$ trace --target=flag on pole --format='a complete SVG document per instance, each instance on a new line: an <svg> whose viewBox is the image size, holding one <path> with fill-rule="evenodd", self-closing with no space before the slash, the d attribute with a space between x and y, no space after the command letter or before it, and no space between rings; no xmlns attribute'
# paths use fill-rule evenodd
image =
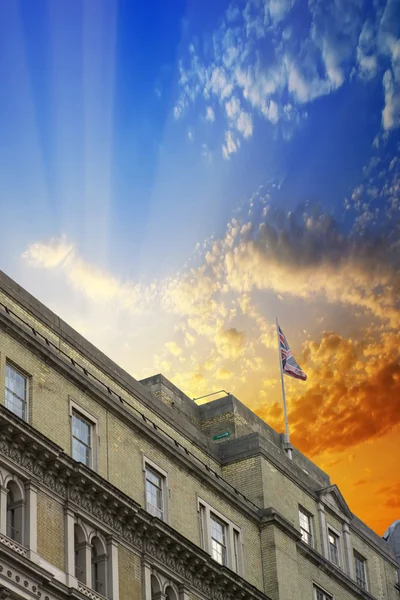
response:
<svg viewBox="0 0 400 600"><path fill-rule="evenodd" d="M281 357L282 371L288 375L295 378L300 379L305 381L308 377L306 375L299 366L294 358L287 341L286 338L281 329L278 325L280 351Z"/></svg>

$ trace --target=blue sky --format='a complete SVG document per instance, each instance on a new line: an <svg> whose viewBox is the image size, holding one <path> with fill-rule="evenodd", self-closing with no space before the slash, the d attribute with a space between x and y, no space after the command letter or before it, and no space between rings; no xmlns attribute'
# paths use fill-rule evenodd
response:
<svg viewBox="0 0 400 600"><path fill-rule="evenodd" d="M398 382L399 336L400 84L400 1L365 2L361 0L280 0L142 2L106 0L3 0L0 4L0 150L1 268L139 379L160 371L193 397L225 386L279 429L281 422L274 322L277 315L294 350L309 376L306 384L287 382L294 431L299 447L319 458L320 465L343 465L350 448L357 448L358 470L368 469L364 444L379 443L381 455L394 445L394 431L399 432ZM302 416L317 402L324 404L317 425L325 439L334 406L343 416L324 450L314 441ZM370 471L368 494L379 493L379 483ZM349 436L356 419L365 425ZM370 393L377 387L389 396ZM385 530L387 522L373 524Z"/></svg>

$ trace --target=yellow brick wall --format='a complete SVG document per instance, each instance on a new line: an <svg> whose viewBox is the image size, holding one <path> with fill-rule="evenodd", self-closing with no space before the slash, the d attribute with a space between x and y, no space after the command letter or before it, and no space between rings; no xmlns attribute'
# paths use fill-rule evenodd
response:
<svg viewBox="0 0 400 600"><path fill-rule="evenodd" d="M39 490L37 501L37 546L38 554L44 559L59 569L64 570L65 568L64 539L64 513L62 505L54 499L43 492Z"/></svg>
<svg viewBox="0 0 400 600"><path fill-rule="evenodd" d="M338 582L298 552L298 597L303 599L312 598L313 582L319 586L334 597L335 600L353 600L360 598L348 591ZM292 598L282 596L279 600L292 600Z"/></svg>
<svg viewBox="0 0 400 600"><path fill-rule="evenodd" d="M143 598L142 589L142 571L140 558L135 554L123 546L119 546L118 553L119 594L120 600L133 600Z"/></svg>
<svg viewBox="0 0 400 600"><path fill-rule="evenodd" d="M130 427L117 416L106 410L95 400L42 361L28 349L0 330L1 363L4 371L6 357L14 362L31 375L32 389L32 425L63 448L66 453L71 454L71 435L69 409L70 398L91 414L98 422L98 473L143 506L145 505L143 462L144 454L168 473L170 485L170 525L195 544L200 545L200 533L197 509L197 493L212 506L241 528L246 551L244 555L244 568L246 576L253 585L262 588L262 581L259 534L257 526L231 504L222 500L220 495L194 477L192 473L178 464L150 440Z"/></svg>
<svg viewBox="0 0 400 600"><path fill-rule="evenodd" d="M144 507L145 499L145 488L143 466L143 460L144 456L152 461L162 469L167 472L170 486L169 503L169 522L171 526L195 544L200 546L200 530L197 509L197 497L199 496L227 518L241 528L246 551L244 558L244 565L245 575L253 585L262 588L262 581L259 532L257 525L251 521L238 510L185 469L176 464L174 460L154 446L152 442L146 439L138 433L133 434L130 428L110 413L109 418L109 438L110 482L126 492Z"/></svg>
<svg viewBox="0 0 400 600"><path fill-rule="evenodd" d="M252 457L243 460L228 464L222 468L222 476L232 485L242 493L260 508L264 507L264 500L262 480L261 457Z"/></svg>
<svg viewBox="0 0 400 600"><path fill-rule="evenodd" d="M262 555L262 564L263 562L265 593L273 600L279 600L279 592L277 574L276 545L275 544L275 527L271 525L263 529L261 533Z"/></svg>
<svg viewBox="0 0 400 600"><path fill-rule="evenodd" d="M28 313L0 290L0 301L6 305L14 312L21 316L23 320L33 326L36 330L44 335L54 343L54 344L84 367L106 385L111 387L113 391L119 394L133 406L172 436L201 460L220 473L220 464L202 450L193 444L168 424L158 415L156 410L152 411L125 390L125 388L112 378L105 374L93 364L83 355L69 345L54 332L42 324L38 320ZM136 417L138 413L133 411Z"/></svg>
<svg viewBox="0 0 400 600"><path fill-rule="evenodd" d="M313 516L312 521L314 540L314 547L318 552L322 552L321 538L318 517L317 504L312 496L308 494L299 487L264 458L261 458L261 463L264 503L264 508L273 507L281 513L296 529L300 530L299 521L299 504Z"/></svg>
<svg viewBox="0 0 400 600"><path fill-rule="evenodd" d="M394 585L397 581L397 573L394 567L392 567L385 561L367 544L351 531L351 539L353 550L355 550L366 559L366 565L368 589L373 596L379 598L388 593L386 586L386 580L393 584L389 586L393 591ZM353 567L354 565L354 557L353 559Z"/></svg>

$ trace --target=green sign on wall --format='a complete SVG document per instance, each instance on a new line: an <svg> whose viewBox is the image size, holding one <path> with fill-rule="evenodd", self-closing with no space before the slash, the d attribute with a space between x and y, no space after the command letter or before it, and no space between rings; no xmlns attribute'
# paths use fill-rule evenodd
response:
<svg viewBox="0 0 400 600"><path fill-rule="evenodd" d="M230 432L228 431L221 433L213 437L214 442L216 440L217 440L228 437L230 436Z"/></svg>

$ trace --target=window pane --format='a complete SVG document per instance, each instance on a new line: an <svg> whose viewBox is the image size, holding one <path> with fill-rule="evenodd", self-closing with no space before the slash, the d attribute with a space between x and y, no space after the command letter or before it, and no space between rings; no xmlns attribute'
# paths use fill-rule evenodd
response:
<svg viewBox="0 0 400 600"><path fill-rule="evenodd" d="M80 440L88 446L90 446L90 437L91 424L85 419L80 415L76 413L73 413L72 418L72 430L73 436Z"/></svg>
<svg viewBox="0 0 400 600"><path fill-rule="evenodd" d="M366 590L366 579L365 560L360 556L355 554L355 561L356 579L356 583L361 587Z"/></svg>
<svg viewBox="0 0 400 600"><path fill-rule="evenodd" d="M6 367L6 379L5 402L7 408L22 419L26 417L27 378L25 377L7 364Z"/></svg>
<svg viewBox="0 0 400 600"><path fill-rule="evenodd" d="M218 519L213 515L210 515L211 523L211 542L212 556L216 561L222 565L226 565L226 525Z"/></svg>
<svg viewBox="0 0 400 600"><path fill-rule="evenodd" d="M158 474L149 468L146 468L146 499L147 509L149 513L163 520L163 498L162 491L163 477Z"/></svg>
<svg viewBox="0 0 400 600"><path fill-rule="evenodd" d="M81 415L73 411L72 416L72 455L75 460L91 467L91 430L92 424Z"/></svg>
<svg viewBox="0 0 400 600"><path fill-rule="evenodd" d="M332 562L337 565L339 564L338 555L338 538L333 532L329 531L328 532L328 536L329 548L330 558L331 562Z"/></svg>
<svg viewBox="0 0 400 600"><path fill-rule="evenodd" d="M315 586L314 589L315 595L315 599L318 600L333 600L332 596L329 594L328 594L319 588Z"/></svg>
<svg viewBox="0 0 400 600"><path fill-rule="evenodd" d="M238 532L234 530L233 534L234 546L234 556L235 562L234 560L235 570L238 574L240 570L240 566L239 562L240 560L239 555L240 549L239 551L240 541L240 537Z"/></svg>
<svg viewBox="0 0 400 600"><path fill-rule="evenodd" d="M78 462L82 462L88 466L90 465L90 449L88 448L77 439L73 437L72 448L72 453L73 459Z"/></svg>
<svg viewBox="0 0 400 600"><path fill-rule="evenodd" d="M302 538L302 541L312 546L312 536L311 517L301 509L299 511L299 516L300 530Z"/></svg>

